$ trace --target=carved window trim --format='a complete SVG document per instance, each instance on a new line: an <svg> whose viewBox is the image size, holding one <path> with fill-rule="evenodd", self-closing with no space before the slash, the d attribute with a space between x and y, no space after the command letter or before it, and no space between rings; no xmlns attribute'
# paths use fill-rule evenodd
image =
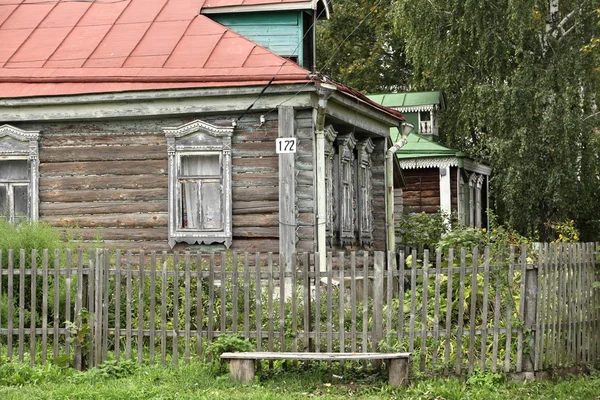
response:
<svg viewBox="0 0 600 400"><path fill-rule="evenodd" d="M358 201L357 217L358 225L358 235L360 244L364 246L371 246L373 237L372 191L372 154L375 147L371 139L369 138L357 144L358 150L358 189L357 187Z"/></svg>
<svg viewBox="0 0 600 400"><path fill-rule="evenodd" d="M333 247L337 229L335 225L336 215L337 209L335 200L335 192L334 188L337 181L335 174L334 163L336 151L334 144L337 137L337 133L331 125L325 129L325 174L326 196L326 232L327 242L330 247Z"/></svg>
<svg viewBox="0 0 600 400"><path fill-rule="evenodd" d="M342 246L350 246L354 244L355 238L355 214L354 210L355 188L355 154L354 150L357 142L353 134L338 135L337 139L338 151L337 155L339 180L338 185L338 208L339 212L337 217L338 222L340 242Z"/></svg>
<svg viewBox="0 0 600 400"><path fill-rule="evenodd" d="M198 120L197 120L178 127L171 127L163 128L167 140L169 193L168 198L169 215L168 238L169 245L173 247L176 243L201 244L223 243L228 249L232 244L232 200L231 177L232 172L231 157L231 138L233 134L233 128L227 127L220 127ZM182 200L182 195L179 186L182 157L188 156L205 155L209 156L218 154L220 158L221 176L221 206L222 230L207 230L178 227L182 211L179 205Z"/></svg>
<svg viewBox="0 0 600 400"><path fill-rule="evenodd" d="M4 180L0 177L0 185L7 187L7 194L10 198L9 191L13 185L17 185L22 186L27 185L27 196L28 200L27 213L27 219L37 222L39 214L39 143L40 131L26 131L10 125L2 125L0 128L0 161L21 160L27 160L28 179L15 183ZM15 223L14 206L9 211L9 222Z"/></svg>

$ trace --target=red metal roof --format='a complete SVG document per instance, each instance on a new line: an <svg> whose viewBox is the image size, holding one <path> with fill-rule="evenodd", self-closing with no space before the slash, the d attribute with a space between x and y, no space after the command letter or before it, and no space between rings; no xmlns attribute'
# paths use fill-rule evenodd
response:
<svg viewBox="0 0 600 400"><path fill-rule="evenodd" d="M303 0L5 0L0 0L0 98L10 98L184 88L245 86L256 85L310 82L307 71L291 61L278 56L199 13L208 1L214 4L261 4L290 2L301 2ZM377 104L349 87L338 85L338 90L398 118L403 118L400 113Z"/></svg>
<svg viewBox="0 0 600 400"><path fill-rule="evenodd" d="M307 71L290 61L272 53L206 17L199 14L205 0L118 0L88 1L32 0L0 0L0 98L31 96L190 87L263 85L275 77L274 82L307 82Z"/></svg>

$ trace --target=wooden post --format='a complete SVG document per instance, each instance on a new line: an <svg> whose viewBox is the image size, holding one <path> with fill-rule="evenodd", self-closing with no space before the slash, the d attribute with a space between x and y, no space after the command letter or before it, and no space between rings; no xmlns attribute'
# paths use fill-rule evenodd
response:
<svg viewBox="0 0 600 400"><path fill-rule="evenodd" d="M390 386L408 386L408 366L409 362L408 358L399 358L397 359L391 359L389 363L389 382Z"/></svg>
<svg viewBox="0 0 600 400"><path fill-rule="evenodd" d="M525 292L524 329L530 333L530 336L527 341L528 352L523 355L522 361L523 363L522 370L525 374L525 379L534 379L534 374L535 346L534 347L536 331L535 330L537 318L538 286L538 270L537 265L527 265L524 280L525 278ZM521 250L526 252L526 247Z"/></svg>
<svg viewBox="0 0 600 400"><path fill-rule="evenodd" d="M253 381L255 376L255 361L250 359L231 359L230 362L230 374L231 380L240 382L244 383L248 383Z"/></svg>
<svg viewBox="0 0 600 400"><path fill-rule="evenodd" d="M384 253L379 251L374 254L374 274L373 301L373 335L372 337L374 346L379 352L379 343L383 337L383 305L384 283L383 275L384 265Z"/></svg>
<svg viewBox="0 0 600 400"><path fill-rule="evenodd" d="M280 263L284 265L286 274L285 283L285 295L287 299L291 294L291 281L292 257L296 250L296 231L295 176L295 153L281 153L279 157L279 243ZM290 106L280 106L278 111L279 129L279 138L290 138L294 137L294 108Z"/></svg>

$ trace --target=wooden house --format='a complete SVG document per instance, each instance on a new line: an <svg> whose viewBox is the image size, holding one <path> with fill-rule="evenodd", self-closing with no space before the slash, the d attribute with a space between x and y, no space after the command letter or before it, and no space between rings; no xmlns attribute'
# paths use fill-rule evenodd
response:
<svg viewBox="0 0 600 400"><path fill-rule="evenodd" d="M85 1L12 2L0 8L0 209L11 222L26 217L66 229L77 240L102 240L106 247L147 250L189 249L291 252L342 249L386 249L386 151L390 145L389 130L403 122L401 113L375 103L354 90L314 75L298 64L310 65L315 26L306 24L329 12L328 1L235 0L129 0L117 2ZM281 15L298 17L296 51L283 50L283 57L224 26L247 11L251 21L264 21L264 13L276 20ZM265 46L275 49L274 43L267 40Z"/></svg>
<svg viewBox="0 0 600 400"><path fill-rule="evenodd" d="M406 184L402 197L403 206L412 212L436 213L439 209L450 215L454 213L463 224L481 228L488 228L488 219L486 211L489 207L489 183L491 168L474 160L466 154L438 143L439 133L439 113L445 109L445 101L442 91L373 95L368 97L373 100L402 112L406 119L418 129L408 136L406 144L396 152ZM398 130L393 128L391 134L394 140L398 135ZM401 208L396 206L397 211Z"/></svg>

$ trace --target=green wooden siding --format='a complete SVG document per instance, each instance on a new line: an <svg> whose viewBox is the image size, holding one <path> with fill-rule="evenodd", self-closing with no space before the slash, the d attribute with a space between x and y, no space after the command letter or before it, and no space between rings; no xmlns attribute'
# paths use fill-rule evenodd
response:
<svg viewBox="0 0 600 400"><path fill-rule="evenodd" d="M301 66L304 59L303 48L301 44L303 36L303 23L302 12L298 11L291 11L287 12L277 12L245 13L210 15L215 21L229 28L252 41L268 49L281 56L288 57L298 57L298 61Z"/></svg>

